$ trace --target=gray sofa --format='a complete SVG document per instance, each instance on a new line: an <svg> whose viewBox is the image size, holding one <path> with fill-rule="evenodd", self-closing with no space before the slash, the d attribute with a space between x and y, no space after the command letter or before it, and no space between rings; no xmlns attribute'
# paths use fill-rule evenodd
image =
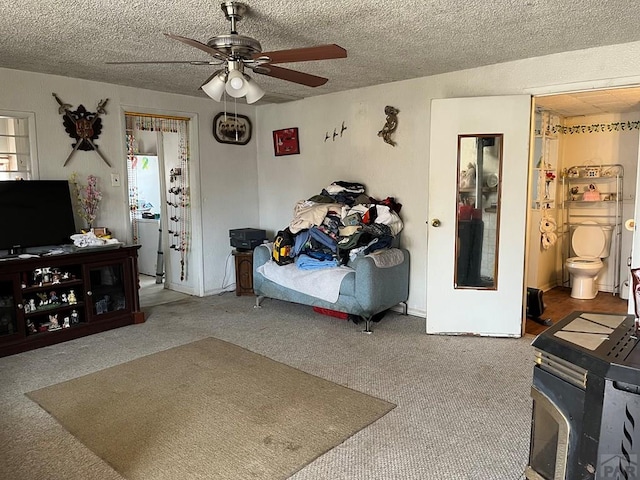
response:
<svg viewBox="0 0 640 480"><path fill-rule="evenodd" d="M342 281L338 299L336 303L332 303L319 298L296 291L278 284L264 277L257 269L271 259L271 245L265 244L255 248L253 256L253 288L256 295L256 307L260 307L262 300L266 297L338 311L362 317L365 321L365 333L371 333L372 316L400 304L405 315L407 314L406 302L408 298L409 268L410 261L409 252L405 249L401 249L404 256L404 262L391 267L377 267L372 258L367 256L360 256L347 265L356 271L347 274Z"/></svg>

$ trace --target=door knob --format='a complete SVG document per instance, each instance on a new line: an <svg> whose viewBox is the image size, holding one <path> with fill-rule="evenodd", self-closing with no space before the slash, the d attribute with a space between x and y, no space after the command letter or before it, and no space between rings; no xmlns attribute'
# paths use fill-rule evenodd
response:
<svg viewBox="0 0 640 480"><path fill-rule="evenodd" d="M440 220L436 218L435 218L431 220L431 225L434 227L439 227L441 224Z"/></svg>

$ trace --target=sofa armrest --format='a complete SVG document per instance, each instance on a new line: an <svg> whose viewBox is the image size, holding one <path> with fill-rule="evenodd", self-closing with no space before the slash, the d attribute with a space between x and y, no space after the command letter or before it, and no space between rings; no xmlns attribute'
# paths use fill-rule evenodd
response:
<svg viewBox="0 0 640 480"><path fill-rule="evenodd" d="M402 249L404 261L392 267L381 268L376 266L372 258L365 256L356 258L350 266L356 270L355 287L355 297L364 310L372 315L396 305L407 300L409 292L409 274L410 258L408 250Z"/></svg>
<svg viewBox="0 0 640 480"><path fill-rule="evenodd" d="M268 243L256 246L253 251L253 285L254 291L259 291L263 281L264 281L264 277L257 273L257 268L263 265L268 262L271 258L272 254L272 244Z"/></svg>

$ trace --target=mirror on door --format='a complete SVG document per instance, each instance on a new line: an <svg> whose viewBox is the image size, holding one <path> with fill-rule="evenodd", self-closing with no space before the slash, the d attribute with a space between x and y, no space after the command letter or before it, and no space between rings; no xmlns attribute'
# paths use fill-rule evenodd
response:
<svg viewBox="0 0 640 480"><path fill-rule="evenodd" d="M503 134L498 134L458 135L456 236L454 289L480 289L497 290L500 201Z"/></svg>

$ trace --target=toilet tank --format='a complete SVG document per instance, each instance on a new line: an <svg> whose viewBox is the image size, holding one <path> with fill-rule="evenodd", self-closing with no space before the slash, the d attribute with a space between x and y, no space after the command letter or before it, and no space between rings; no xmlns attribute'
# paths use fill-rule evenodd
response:
<svg viewBox="0 0 640 480"><path fill-rule="evenodd" d="M610 253L612 230L611 225L601 225L594 221L589 220L583 222L573 231L571 244L574 251L578 257L589 258L607 258Z"/></svg>

